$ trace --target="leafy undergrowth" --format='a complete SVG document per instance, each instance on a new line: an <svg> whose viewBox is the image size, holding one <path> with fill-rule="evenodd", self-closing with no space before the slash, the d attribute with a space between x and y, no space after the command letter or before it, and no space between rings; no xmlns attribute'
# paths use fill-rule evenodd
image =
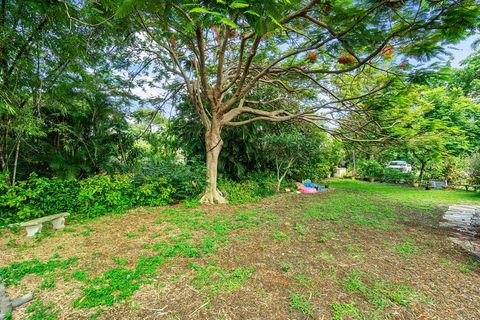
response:
<svg viewBox="0 0 480 320"><path fill-rule="evenodd" d="M5 267L0 267L0 275L5 285L11 285L19 283L25 276L31 274L42 275L46 275L51 273L58 269L64 270L68 268L78 260L78 258L69 258L65 260L54 259L46 262L42 262L37 259L30 260L17 263L15 262Z"/></svg>
<svg viewBox="0 0 480 320"><path fill-rule="evenodd" d="M34 292L36 301L14 311L15 317L28 319L85 318L126 318L130 319L159 318L291 318L376 319L431 317L447 318L453 315L457 318L480 317L478 262L467 258L450 245L446 236L418 221L419 216L437 219L438 210L428 208L423 201L413 202L415 190L422 197L423 191L413 189L407 198L398 195L406 188L390 186L371 187L380 190L378 194L368 189L372 184L335 182L336 190L310 195L287 194L271 197L254 204L239 206L202 207L181 206L135 210L121 216L106 217L71 226L63 232L52 232L30 240L14 234L5 234L0 243L1 276L11 294L18 294L28 289ZM449 301L462 301L452 306Z"/></svg>

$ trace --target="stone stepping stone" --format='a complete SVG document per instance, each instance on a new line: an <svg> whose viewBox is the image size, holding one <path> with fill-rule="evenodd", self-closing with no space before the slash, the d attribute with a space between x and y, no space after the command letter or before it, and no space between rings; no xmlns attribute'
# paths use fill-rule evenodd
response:
<svg viewBox="0 0 480 320"><path fill-rule="evenodd" d="M444 221L440 223L440 226L455 230L454 236L449 237L449 240L458 245L475 256L480 259L480 206L468 205L451 205L443 216Z"/></svg>

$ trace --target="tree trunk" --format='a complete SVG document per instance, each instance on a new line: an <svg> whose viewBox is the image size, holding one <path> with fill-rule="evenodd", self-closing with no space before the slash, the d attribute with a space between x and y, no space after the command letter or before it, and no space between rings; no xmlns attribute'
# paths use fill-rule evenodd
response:
<svg viewBox="0 0 480 320"><path fill-rule="evenodd" d="M420 182L423 181L423 177L425 172L426 164L427 163L421 162L421 167L419 176L419 180Z"/></svg>
<svg viewBox="0 0 480 320"><path fill-rule="evenodd" d="M276 157L275 162L276 166L277 180L277 184L276 191L279 192L280 190L281 183L280 170L280 166L278 162L278 160Z"/></svg>
<svg viewBox="0 0 480 320"><path fill-rule="evenodd" d="M355 178L356 174L356 163L355 150L352 150L353 166L353 170L352 174Z"/></svg>
<svg viewBox="0 0 480 320"><path fill-rule="evenodd" d="M14 186L16 182L16 176L17 172L18 162L20 147L20 137L18 141L17 141L15 154L14 165L12 179L12 186Z"/></svg>
<svg viewBox="0 0 480 320"><path fill-rule="evenodd" d="M227 201L219 191L217 188L217 184L218 162L220 152L222 148L223 142L221 138L221 129L219 125L213 122L212 123L211 128L207 131L205 135L206 157L206 162L207 184L206 190L201 200L202 203L211 204L218 204L227 203Z"/></svg>
<svg viewBox="0 0 480 320"><path fill-rule="evenodd" d="M279 166L278 161L276 158L277 174L277 192L280 192L280 189L282 182L288 173L290 168L293 164L296 159L297 158L294 158L290 159L281 177L280 174L280 170L282 166L281 163Z"/></svg>

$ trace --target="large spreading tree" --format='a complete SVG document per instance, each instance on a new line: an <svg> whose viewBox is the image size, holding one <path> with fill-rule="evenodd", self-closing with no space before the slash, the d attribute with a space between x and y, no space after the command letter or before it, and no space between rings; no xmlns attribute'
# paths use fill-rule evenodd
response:
<svg viewBox="0 0 480 320"><path fill-rule="evenodd" d="M393 74L399 74L408 62L399 59L426 59L443 52L448 43L459 41L478 27L479 8L477 2L470 0L413 1L385 0L347 0L321 1L269 0L261 1L233 0L204 0L151 1L129 0L116 2L109 8L113 16L129 26L133 23L137 26L137 47L150 71L154 71L157 81L188 95L205 130L205 139L208 186L203 198L205 203L224 203L224 199L217 189L217 165L222 146L222 130L229 126L241 126L258 121L282 122L297 119L313 122L324 131L336 133L336 122L346 114L363 110L362 101L370 95L380 93ZM372 69L382 70L386 75L357 83L355 77ZM288 105L301 105L300 109L292 113ZM339 82L346 75L350 75L348 83ZM269 94L271 87L275 88L276 95ZM355 124L355 130L361 130L362 126Z"/></svg>

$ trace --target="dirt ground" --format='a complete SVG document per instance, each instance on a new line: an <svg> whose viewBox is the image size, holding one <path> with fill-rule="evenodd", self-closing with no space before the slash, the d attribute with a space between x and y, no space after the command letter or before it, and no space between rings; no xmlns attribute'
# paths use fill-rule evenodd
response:
<svg viewBox="0 0 480 320"><path fill-rule="evenodd" d="M55 259L79 258L66 268L47 272L30 270L17 282L7 287L10 297L33 291L36 301L14 310L13 319L56 319L305 319L480 319L480 275L478 264L447 240L449 231L436 227L443 208L428 210L411 208L360 193L341 190L332 190L312 195L282 194L251 204L188 208L181 207L138 208L129 212L71 224L63 231L47 233L29 240L20 232L2 231L0 243L0 267L34 259L44 262ZM88 308L75 306L75 301L82 301L88 286L96 286L95 281L83 282L71 277L74 271L83 271L92 279L103 275L116 268L134 269L140 258L159 254L151 247L188 231L188 241L198 245L218 217L222 217L222 226L230 226L227 231L216 231L223 237L218 249L192 256L178 254L166 259L149 278L124 299L118 299L111 305L99 304ZM214 272L201 279L201 270L209 270L208 265L225 271ZM173 218L179 212L183 212L186 218L180 221ZM198 212L198 220L189 221L188 216ZM248 223L237 226L244 218ZM46 278L51 285L45 285Z"/></svg>

